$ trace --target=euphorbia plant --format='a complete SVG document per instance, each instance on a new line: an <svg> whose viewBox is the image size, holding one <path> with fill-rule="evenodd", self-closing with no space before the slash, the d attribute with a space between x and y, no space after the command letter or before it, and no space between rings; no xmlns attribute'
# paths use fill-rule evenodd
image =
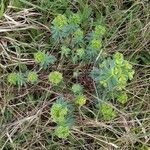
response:
<svg viewBox="0 0 150 150"><path fill-rule="evenodd" d="M88 32L82 28L82 17L80 13L74 13L70 12L70 15L60 14L56 16L52 22L52 37L54 40L55 45L57 41L59 48L58 48L61 52L62 56L69 58L71 58L73 64L74 63L75 64L79 62L95 58L100 51L102 47L102 39L106 31L105 27L101 25L96 25L94 29L91 31L90 29Z"/></svg>
<svg viewBox="0 0 150 150"><path fill-rule="evenodd" d="M92 78L99 84L103 86L109 90L111 91L116 90L120 90L124 89L127 85L128 80L130 80L132 79L134 74L134 70L132 69L132 65L126 60L124 60L123 55L121 53L117 52L118 53L114 54L113 58L109 58L105 59L102 63L100 63L98 68L94 68L94 70L92 72Z"/></svg>
<svg viewBox="0 0 150 150"><path fill-rule="evenodd" d="M34 56L35 62L39 64L41 68L45 69L50 65L48 64L53 64L56 60L55 56L51 55L48 55L50 54L43 52L45 51L38 51L38 52L34 54Z"/></svg>
<svg viewBox="0 0 150 150"><path fill-rule="evenodd" d="M132 65L128 62L130 61L125 60L122 54L118 52L113 55L113 58L109 58L105 59L102 63L99 64L99 67L93 69L93 70L91 73L92 78L96 81L97 85L98 86L102 86L107 91L108 95L111 95L111 98L116 98L117 101L123 104L127 102L128 97L125 91L125 89L129 80L133 79L134 71Z"/></svg>
<svg viewBox="0 0 150 150"><path fill-rule="evenodd" d="M8 73L7 80L11 85L16 85L23 86L21 85L25 84L25 77L23 73L18 72L16 73L17 72L13 72L9 74Z"/></svg>
<svg viewBox="0 0 150 150"><path fill-rule="evenodd" d="M58 97L56 102L54 102L51 108L50 115L51 113L51 117L53 121L54 122L58 125L57 126L55 129L55 134L60 138L66 138L68 135L69 137L70 129L73 123L72 110L71 106L67 101L66 99L62 97Z"/></svg>

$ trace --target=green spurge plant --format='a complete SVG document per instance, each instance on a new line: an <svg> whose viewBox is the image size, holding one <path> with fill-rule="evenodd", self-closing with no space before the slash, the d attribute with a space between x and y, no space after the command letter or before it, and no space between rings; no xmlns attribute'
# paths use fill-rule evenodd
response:
<svg viewBox="0 0 150 150"><path fill-rule="evenodd" d="M82 15L77 12L78 13L74 13L70 12L70 15L66 16L65 14L60 14L54 18L54 19L52 22L52 37L56 44L56 40L60 45L58 46L60 46L59 50L61 51L61 55L66 57L67 58L72 58L72 63L76 64L75 63L88 60L89 62L89 58L92 59L97 56L97 54L101 51L102 45L102 38L106 31L105 27L101 25L96 25L94 30L93 30L89 33L82 28Z"/></svg>
<svg viewBox="0 0 150 150"><path fill-rule="evenodd" d="M55 56L51 55L48 55L47 53L40 51L38 51L38 52L34 54L34 58L35 60L40 66L41 67L45 69L47 68L49 64L53 64L56 60Z"/></svg>
<svg viewBox="0 0 150 150"><path fill-rule="evenodd" d="M72 111L71 112L72 108L71 107L63 97L58 97L56 102L54 103L53 104L51 108L51 112L50 112L52 120L56 123L57 123L57 126L55 130L55 134L60 138L66 138L69 134L70 131L69 131L73 122Z"/></svg>
<svg viewBox="0 0 150 150"><path fill-rule="evenodd" d="M81 20L79 14L77 13L73 13L73 14L68 17L67 17L63 14L64 15L60 14L54 18L54 20L52 22L52 38L55 40L61 41L61 43L64 39L66 37L73 32L78 28Z"/></svg>
<svg viewBox="0 0 150 150"><path fill-rule="evenodd" d="M123 55L121 53L117 52L113 57L113 59L109 58L104 60L99 66L99 68L95 68L92 72L92 76L95 81L106 88L110 91L117 90L121 90L125 88L127 84L127 81L132 79L134 74L134 70L132 69L132 65L126 60L124 60Z"/></svg>
<svg viewBox="0 0 150 150"><path fill-rule="evenodd" d="M66 35L66 31L67 33L66 29L67 31L68 20L65 15L59 14L52 22L52 38L55 40L62 40Z"/></svg>
<svg viewBox="0 0 150 150"><path fill-rule="evenodd" d="M79 28L74 32L73 37L73 43L74 45L78 45L81 46L79 45L83 43L84 34L82 30L80 29L82 28Z"/></svg>
<svg viewBox="0 0 150 150"><path fill-rule="evenodd" d="M92 33L90 33L88 38L89 40L89 44L87 48L87 54L89 58L92 57L96 56L101 50L102 46L102 39L106 31L105 27L101 25L96 25L94 31L93 29Z"/></svg>
<svg viewBox="0 0 150 150"><path fill-rule="evenodd" d="M81 22L81 18L79 14L77 13L71 13L71 14L68 19L68 23L67 30L68 34L70 34L76 31L76 30L79 26Z"/></svg>
<svg viewBox="0 0 150 150"><path fill-rule="evenodd" d="M69 110L68 109L67 103L63 100L61 99L60 101L60 99L56 101L53 105L51 109L51 116L54 122L56 122L58 124L64 124L66 120L66 118L65 118Z"/></svg>
<svg viewBox="0 0 150 150"><path fill-rule="evenodd" d="M79 107L83 106L86 102L87 98L86 97L83 93L83 86L82 86L78 83L74 84L72 86L72 91L74 95L75 101L75 102Z"/></svg>
<svg viewBox="0 0 150 150"><path fill-rule="evenodd" d="M24 74L22 73L14 73L16 72L8 74L7 79L8 82L12 85L17 85L21 86L26 83L25 82Z"/></svg>

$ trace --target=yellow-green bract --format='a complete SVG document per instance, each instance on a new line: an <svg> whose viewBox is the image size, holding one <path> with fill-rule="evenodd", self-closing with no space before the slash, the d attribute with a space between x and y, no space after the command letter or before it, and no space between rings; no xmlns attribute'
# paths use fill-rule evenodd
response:
<svg viewBox="0 0 150 150"><path fill-rule="evenodd" d="M51 108L51 113L50 113L53 120L55 122L59 124L61 124L65 122L65 118L68 112L67 104L66 106L65 106L60 103L54 103L52 107Z"/></svg>
<svg viewBox="0 0 150 150"><path fill-rule="evenodd" d="M63 29L67 24L67 19L65 15L59 14L52 22L53 25L59 29Z"/></svg>
<svg viewBox="0 0 150 150"><path fill-rule="evenodd" d="M34 58L37 63L39 63L44 62L46 57L44 52L40 51L38 51L38 52L34 54Z"/></svg>
<svg viewBox="0 0 150 150"><path fill-rule="evenodd" d="M91 42L91 48L94 50L98 50L102 47L102 43L101 40L97 39L93 39Z"/></svg>
<svg viewBox="0 0 150 150"><path fill-rule="evenodd" d="M48 77L49 81L53 84L55 85L59 84L62 80L63 78L62 73L61 73L57 71L54 71L50 73Z"/></svg>
<svg viewBox="0 0 150 150"><path fill-rule="evenodd" d="M83 95L77 95L75 98L75 103L79 105L79 106L83 106L86 102L87 99L85 95L81 94Z"/></svg>
<svg viewBox="0 0 150 150"><path fill-rule="evenodd" d="M116 111L113 109L111 104L103 103L102 103L99 105L99 109L102 114L104 120L110 120L116 117Z"/></svg>
<svg viewBox="0 0 150 150"><path fill-rule="evenodd" d="M101 25L98 25L95 27L94 36L98 38L99 37L103 36L104 35L106 31L105 27Z"/></svg>
<svg viewBox="0 0 150 150"><path fill-rule="evenodd" d="M33 83L37 82L38 78L38 76L36 72L35 71L31 71L28 73L27 80L27 81Z"/></svg>
<svg viewBox="0 0 150 150"><path fill-rule="evenodd" d="M67 138L69 136L70 132L70 128L69 127L64 125L65 126L58 126L55 130L55 134L60 138Z"/></svg>
<svg viewBox="0 0 150 150"><path fill-rule="evenodd" d="M9 75L8 73L7 80L10 84L16 85L17 83L17 74L15 73L10 73Z"/></svg>

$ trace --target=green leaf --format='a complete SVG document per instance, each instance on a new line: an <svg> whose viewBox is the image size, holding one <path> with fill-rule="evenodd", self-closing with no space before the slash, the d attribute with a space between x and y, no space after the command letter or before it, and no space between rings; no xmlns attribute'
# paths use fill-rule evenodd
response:
<svg viewBox="0 0 150 150"><path fill-rule="evenodd" d="M23 86L21 85L25 84L25 80L26 81L24 77L24 74L22 73L17 73L17 84Z"/></svg>
<svg viewBox="0 0 150 150"><path fill-rule="evenodd" d="M83 9L82 7L83 10L82 10L80 15L82 16L82 20L83 22L87 20L90 16L92 12L92 8L87 4L86 5L84 4L82 5Z"/></svg>
<svg viewBox="0 0 150 150"><path fill-rule="evenodd" d="M5 5L4 0L1 0L0 5L0 19L2 17L4 13L7 6Z"/></svg>

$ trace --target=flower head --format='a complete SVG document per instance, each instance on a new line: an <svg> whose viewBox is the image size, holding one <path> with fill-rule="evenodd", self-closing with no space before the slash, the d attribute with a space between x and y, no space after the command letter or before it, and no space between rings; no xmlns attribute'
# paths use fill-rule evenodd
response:
<svg viewBox="0 0 150 150"><path fill-rule="evenodd" d="M27 80L27 81L33 83L37 82L38 78L38 76L36 72L35 71L31 71L28 73Z"/></svg>
<svg viewBox="0 0 150 150"><path fill-rule="evenodd" d="M59 29L63 29L67 24L67 19L65 15L59 14L52 22L52 23L55 27Z"/></svg>
<svg viewBox="0 0 150 150"><path fill-rule="evenodd" d="M75 97L75 103L79 105L79 106L83 106L86 102L86 98L87 99L85 95L81 94L83 95L79 95Z"/></svg>
<svg viewBox="0 0 150 150"><path fill-rule="evenodd" d="M48 77L49 81L53 84L57 85L58 84L62 81L63 78L61 73L57 71L54 71L50 73Z"/></svg>
<svg viewBox="0 0 150 150"><path fill-rule="evenodd" d="M16 85L17 83L17 73L10 73L7 77L7 81L11 84Z"/></svg>

